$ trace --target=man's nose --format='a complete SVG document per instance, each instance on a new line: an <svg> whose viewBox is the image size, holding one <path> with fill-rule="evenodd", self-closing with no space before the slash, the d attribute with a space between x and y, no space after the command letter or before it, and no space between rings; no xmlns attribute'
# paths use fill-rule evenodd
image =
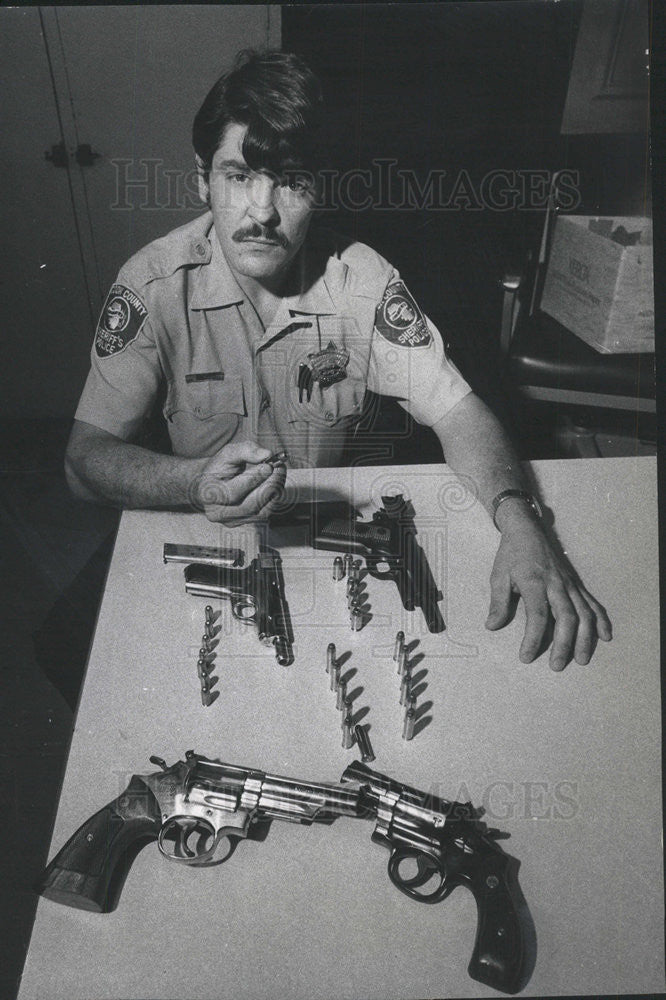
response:
<svg viewBox="0 0 666 1000"><path fill-rule="evenodd" d="M253 180L250 191L249 206L248 210L250 215L255 221L264 225L279 222L279 214L277 209L276 200L277 187L272 178L266 175L261 175Z"/></svg>

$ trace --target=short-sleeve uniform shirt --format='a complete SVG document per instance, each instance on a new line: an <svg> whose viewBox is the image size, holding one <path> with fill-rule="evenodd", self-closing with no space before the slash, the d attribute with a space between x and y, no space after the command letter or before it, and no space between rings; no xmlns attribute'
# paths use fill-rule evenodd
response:
<svg viewBox="0 0 666 1000"><path fill-rule="evenodd" d="M313 227L294 263L295 293L284 297L266 329L228 266L214 229L210 212L143 248L122 268L104 303L91 354L91 368L75 417L127 440L134 437L165 383L164 413L174 454L186 457L210 456L231 441L253 440L273 451L288 451L291 466L310 467L339 464L349 429L361 418L366 390L394 397L419 422L432 426L471 390L447 357L441 337L410 295L397 272L383 257L359 242L348 243Z"/></svg>

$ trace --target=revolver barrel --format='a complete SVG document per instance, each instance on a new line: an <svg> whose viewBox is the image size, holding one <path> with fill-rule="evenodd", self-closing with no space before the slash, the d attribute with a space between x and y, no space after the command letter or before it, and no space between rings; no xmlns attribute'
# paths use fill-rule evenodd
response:
<svg viewBox="0 0 666 1000"><path fill-rule="evenodd" d="M358 790L340 784L308 782L227 764L197 756L195 765L189 775L188 783L192 788L199 787L223 799L234 803L234 807L252 812L258 817L274 818L300 823L324 822L339 816L360 816L362 812L361 794Z"/></svg>
<svg viewBox="0 0 666 1000"><path fill-rule="evenodd" d="M259 809L262 815L295 822L308 823L317 821L324 822L339 816L359 816L361 809L359 792L339 785L331 784L307 783L292 779L267 774L263 781L258 803Z"/></svg>
<svg viewBox="0 0 666 1000"><path fill-rule="evenodd" d="M355 761L344 770L341 779L342 783L354 783L362 786L366 802L376 811L377 819L375 834L384 839L401 834L400 840L413 841L423 833L429 843L432 835L439 836L451 820L474 819L472 807L450 801L405 785L369 768L361 762Z"/></svg>

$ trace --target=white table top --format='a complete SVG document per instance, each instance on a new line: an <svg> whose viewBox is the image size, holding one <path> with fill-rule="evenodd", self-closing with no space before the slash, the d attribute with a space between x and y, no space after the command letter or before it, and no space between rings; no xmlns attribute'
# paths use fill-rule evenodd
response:
<svg viewBox="0 0 666 1000"><path fill-rule="evenodd" d="M486 807L493 823L512 835L503 848L521 860L520 881L535 924L539 948L528 995L655 992L664 990L656 471L654 460L642 458L533 463L532 467L565 549L591 592L606 605L614 624L614 642L600 645L591 663L553 674L544 656L527 666L517 660L524 613L498 634L484 630L496 533L475 497L443 466L299 471L288 480L308 492L316 478L320 499L335 491L370 512L386 492L402 492L413 500L419 537L444 597L440 605L447 627L441 635L428 634L420 612L404 612L394 583L367 579L373 618L360 633L350 632L343 584L332 582L332 554L301 547L280 549L295 639L295 663L284 669L223 604L217 664L219 698L208 709L201 706L195 665L207 600L185 595L181 565L162 563L163 542L252 546L252 531L223 529L194 514L126 511L122 518L90 657L49 857L94 812L121 793L133 773L151 772L150 753L174 763L189 748L224 761L312 781L336 781L357 753L341 749L340 722L324 669L326 645L332 640L356 672L350 688L362 688L354 709L366 708L378 769L410 785ZM498 995L467 977L477 921L473 896L462 887L439 906L419 906L393 888L386 874L388 851L370 841L371 823L343 818L329 827L274 823L264 843L242 842L227 865L199 870L168 863L151 844L134 861L116 912L100 916L40 899L19 1000L158 998L162 1000L312 1000ZM417 644L429 722L405 743L392 648L399 627Z"/></svg>

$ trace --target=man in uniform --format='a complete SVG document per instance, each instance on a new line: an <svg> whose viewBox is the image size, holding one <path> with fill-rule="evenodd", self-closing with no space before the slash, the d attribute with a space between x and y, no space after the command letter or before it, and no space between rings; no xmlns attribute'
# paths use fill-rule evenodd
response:
<svg viewBox="0 0 666 1000"><path fill-rule="evenodd" d="M416 420L431 427L440 440L448 466L473 480L502 537L492 574L488 629L500 628L510 619L515 592L525 601L526 625L519 656L528 663L540 653L552 618L554 623L550 665L560 671L572 657L587 664L597 639L611 639L611 627L604 610L556 555L541 527L539 505L526 490L515 455L501 427L446 356L441 337L416 304L394 267L368 247L310 229L322 160L322 104L318 80L297 56L276 52L247 54L213 86L194 120L193 137L201 193L211 211L142 249L123 267L104 304L93 345L91 370L78 408L66 458L67 479L77 496L127 507L195 507L213 521L231 523L264 512L284 483L285 464L267 458L285 451L292 466L339 465L348 432L360 418L366 389L395 398ZM132 442L163 386L167 386L163 411L174 454L157 454Z"/></svg>

